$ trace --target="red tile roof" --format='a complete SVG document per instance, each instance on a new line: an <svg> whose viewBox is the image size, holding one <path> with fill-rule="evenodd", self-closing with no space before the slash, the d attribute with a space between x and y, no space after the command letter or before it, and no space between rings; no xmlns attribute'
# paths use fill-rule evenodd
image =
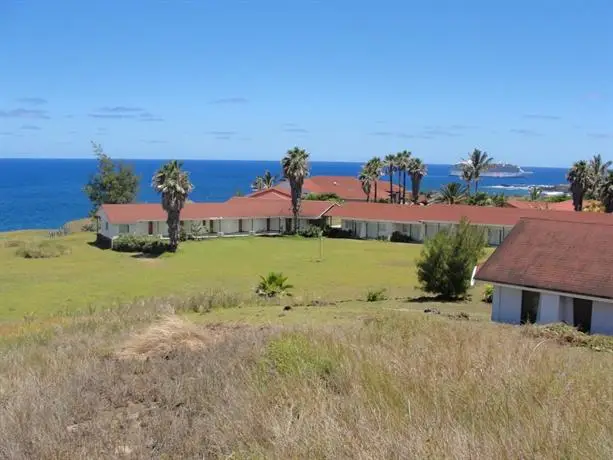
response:
<svg viewBox="0 0 613 460"><path fill-rule="evenodd" d="M288 190L282 190L275 187L261 190L248 195L249 198L268 199L274 199L291 200L291 195Z"/></svg>
<svg viewBox="0 0 613 460"><path fill-rule="evenodd" d="M613 299L613 272L610 265L613 260L613 232L608 224L542 219L523 219L514 228L503 242L478 271L476 279L489 282L513 285L600 298Z"/></svg>
<svg viewBox="0 0 613 460"><path fill-rule="evenodd" d="M508 206L511 207L521 209L539 209L544 210L567 211L574 211L573 203L572 200L567 200L560 202L533 201L512 199L508 201ZM590 201L584 201L584 207L588 205Z"/></svg>
<svg viewBox="0 0 613 460"><path fill-rule="evenodd" d="M313 193L317 194L328 193L334 193L344 200L351 200L366 201L366 196L361 187L361 183L357 178L349 176L312 176L304 180L303 189L303 194ZM290 192L289 183L285 181L269 189L253 193L249 197L262 197L276 191L288 197L291 197ZM378 180L377 183L377 198L388 198L390 188L389 181ZM394 182L393 189L395 193L401 193L401 188ZM374 199L374 184L371 191L371 199ZM412 195L407 191L407 200Z"/></svg>
<svg viewBox="0 0 613 460"><path fill-rule="evenodd" d="M254 199L243 197L235 197L223 203L187 203L181 213L181 220L199 220L225 218L251 218L292 217L291 203L285 200ZM160 204L105 204L101 208L107 216L109 222L113 224L124 223L130 223L142 221L166 221L167 215ZM335 205L325 201L302 201L300 217L315 219L319 218Z"/></svg>
<svg viewBox="0 0 613 460"><path fill-rule="evenodd" d="M346 202L341 205L330 210L327 215L337 217L358 220L405 222L433 221L438 222L459 222L463 217L476 224L486 224L506 226L515 225L521 218L528 217L602 223L613 225L613 216L608 214L580 212L568 212L562 211L553 213L541 210L471 206L465 205L448 205L438 204L427 206L421 206L390 204L356 202Z"/></svg>

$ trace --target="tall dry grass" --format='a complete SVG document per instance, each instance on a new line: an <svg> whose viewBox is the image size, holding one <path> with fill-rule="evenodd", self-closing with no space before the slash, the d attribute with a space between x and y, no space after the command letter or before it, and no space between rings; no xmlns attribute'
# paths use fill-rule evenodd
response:
<svg viewBox="0 0 613 460"><path fill-rule="evenodd" d="M384 319L365 319L352 326L317 329L282 329L193 325L163 315L165 307L154 312L135 309L117 312L59 332L43 345L23 343L4 350L0 359L0 458L92 458L438 458L613 458L613 355L564 346L528 337L516 328L412 314L394 314Z"/></svg>

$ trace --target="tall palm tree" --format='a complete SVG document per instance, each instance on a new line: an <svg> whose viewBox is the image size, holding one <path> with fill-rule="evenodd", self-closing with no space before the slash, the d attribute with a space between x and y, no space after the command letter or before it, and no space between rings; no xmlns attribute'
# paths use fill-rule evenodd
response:
<svg viewBox="0 0 613 460"><path fill-rule="evenodd" d="M372 180L372 176L368 170L366 165L364 165L358 177L361 184L362 189L366 196L366 201L369 202L370 200L371 188Z"/></svg>
<svg viewBox="0 0 613 460"><path fill-rule="evenodd" d="M490 168L493 158L489 156L486 152L483 152L478 149L474 149L467 160L463 161L463 173L466 172L465 180L470 176L470 181L474 181L475 185L475 193L478 191L478 184L481 174Z"/></svg>
<svg viewBox="0 0 613 460"><path fill-rule="evenodd" d="M410 163L411 157L411 152L407 150L400 151L396 155L396 165L398 172L398 183L402 190L402 203L406 205L406 184L408 168Z"/></svg>
<svg viewBox="0 0 613 460"><path fill-rule="evenodd" d="M379 180L382 174L384 166L381 158L375 156L368 161L366 165L366 168L371 178L371 180L374 184L374 201L376 202L378 199L378 186Z"/></svg>
<svg viewBox="0 0 613 460"><path fill-rule="evenodd" d="M575 211L582 211L584 195L590 184L589 171L587 162L583 160L575 162L568 172L566 178L569 183L573 201L573 206Z"/></svg>
<svg viewBox="0 0 613 460"><path fill-rule="evenodd" d="M173 253L177 250L179 242L180 213L184 206L189 194L195 188L189 179L189 175L187 171L182 170L182 163L174 160L162 166L154 175L152 179L152 186L156 192L161 193L161 201L163 209L167 212L167 221L170 243L170 249Z"/></svg>
<svg viewBox="0 0 613 460"><path fill-rule="evenodd" d="M393 181L393 176L396 169L396 155L392 154L387 154L383 160L383 166L385 174L389 176L390 188L389 192L390 196L390 202L392 203L394 202Z"/></svg>
<svg viewBox="0 0 613 460"><path fill-rule="evenodd" d="M420 158L415 157L410 159L408 164L407 171L411 179L412 193L413 202L416 204L419 198L421 182L423 178L427 173L427 167Z"/></svg>
<svg viewBox="0 0 613 460"><path fill-rule="evenodd" d="M445 184L441 187L439 191L435 196L434 201L435 203L458 204L463 203L467 198L468 188L460 183L456 182Z"/></svg>
<svg viewBox="0 0 613 460"><path fill-rule="evenodd" d="M607 175L604 179L601 185L600 190L600 198L603 205L606 213L613 213L613 171L609 171Z"/></svg>
<svg viewBox="0 0 613 460"><path fill-rule="evenodd" d="M467 162L463 162L462 165L461 176L460 176L462 180L466 183L466 188L467 194L470 194L471 188L471 184L473 180L474 176L474 171L472 165L471 165Z"/></svg>
<svg viewBox="0 0 613 460"><path fill-rule="evenodd" d="M594 199L598 198L600 195L600 188L607 178L610 168L613 163L610 161L603 161L601 154L596 154L590 160L588 165L589 185L588 190L586 190L586 194L587 198Z"/></svg>
<svg viewBox="0 0 613 460"><path fill-rule="evenodd" d="M309 174L309 154L306 150L295 147L287 152L281 163L284 176L289 182L291 191L291 196L293 217L293 231L296 232L298 228L298 218L301 206L302 190L304 180Z"/></svg>

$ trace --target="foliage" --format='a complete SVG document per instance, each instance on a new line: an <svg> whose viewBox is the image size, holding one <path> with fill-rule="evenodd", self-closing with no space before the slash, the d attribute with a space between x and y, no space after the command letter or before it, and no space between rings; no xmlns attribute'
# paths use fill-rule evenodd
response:
<svg viewBox="0 0 613 460"><path fill-rule="evenodd" d="M298 218L301 207L302 191L304 180L309 174L309 154L306 150L295 147L287 152L281 162L284 178L288 180L290 185L293 217L293 232L296 232L298 228Z"/></svg>
<svg viewBox="0 0 613 460"><path fill-rule="evenodd" d="M393 187L393 177L397 167L396 164L397 164L396 155L394 154L389 154L384 157L383 162L383 169L385 173L389 178L389 191L388 193L390 202L393 203L395 202L395 197Z"/></svg>
<svg viewBox="0 0 613 460"><path fill-rule="evenodd" d="M602 156L600 154L592 156L594 157L589 161L587 170L588 174L588 181L585 198L589 199L600 199L602 196L602 189L607 179L612 162L610 161L603 161ZM606 204L604 203L606 208Z"/></svg>
<svg viewBox="0 0 613 460"><path fill-rule="evenodd" d="M328 238L332 238L351 239L356 237L352 231L337 227L326 227L324 230L324 235Z"/></svg>
<svg viewBox="0 0 613 460"><path fill-rule="evenodd" d="M337 203L341 203L344 201L335 193L310 193L303 197L304 200L325 201L329 201Z"/></svg>
<svg viewBox="0 0 613 460"><path fill-rule="evenodd" d="M170 242L169 247L170 252L175 252L178 247L180 235L179 227L180 225L180 213L184 206L189 194L195 188L190 181L188 172L182 170L182 163L174 160L162 166L154 175L152 179L152 186L156 192L161 193L162 206L167 213L167 221Z"/></svg>
<svg viewBox="0 0 613 460"><path fill-rule="evenodd" d="M119 252L138 253L158 255L170 250L169 244L159 238L152 236L141 236L128 234L124 234L113 240L112 250Z"/></svg>
<svg viewBox="0 0 613 460"><path fill-rule="evenodd" d="M433 201L437 203L452 204L458 204L463 203L467 200L468 187L456 182L445 184L441 187L439 191L435 196Z"/></svg>
<svg viewBox="0 0 613 460"><path fill-rule="evenodd" d="M373 201L377 202L378 198L378 183L383 171L383 161L378 157L372 157L363 167L358 177L361 183L362 189L366 195L366 201L370 201L371 192L373 192Z"/></svg>
<svg viewBox="0 0 613 460"><path fill-rule="evenodd" d="M467 182L470 193L470 183L475 182L475 192L478 192L478 184L482 173L486 171L490 168L493 160L487 153L475 148L468 158L462 162L462 177Z"/></svg>
<svg viewBox="0 0 613 460"><path fill-rule="evenodd" d="M562 202L567 201L569 197L568 196L567 194L557 194L559 195L554 195L546 196L543 200L544 202L553 203L558 203Z"/></svg>
<svg viewBox="0 0 613 460"><path fill-rule="evenodd" d="M413 240L410 236L398 231L394 231L391 236L390 239L391 242L396 242L409 243L413 242Z"/></svg>
<svg viewBox="0 0 613 460"><path fill-rule="evenodd" d="M590 185L590 179L587 162L583 160L580 161L575 162L567 174L566 178L569 183L573 201L573 206L575 211L582 211L584 196Z"/></svg>
<svg viewBox="0 0 613 460"><path fill-rule="evenodd" d="M487 303L492 303L493 301L493 297L494 289L493 285L489 284L486 284L484 288L483 297L482 295L482 300Z"/></svg>
<svg viewBox="0 0 613 460"><path fill-rule="evenodd" d="M92 204L90 215L93 216L102 204L119 204L130 203L134 201L138 193L139 179L131 167L123 162L117 162L112 160L109 156L105 154L101 145L92 142L92 146L98 162L97 171L89 180L83 190Z"/></svg>
<svg viewBox="0 0 613 460"><path fill-rule="evenodd" d="M201 222L193 222L191 228L191 232L189 236L198 238L199 237L205 236L207 233L207 229L203 226Z"/></svg>
<svg viewBox="0 0 613 460"><path fill-rule="evenodd" d="M284 276L281 272L271 272L266 276L260 276L260 281L256 289L256 294L262 297L270 297L268 298L277 297L289 296L292 294L288 291L294 287L287 283L288 277Z"/></svg>
<svg viewBox="0 0 613 460"><path fill-rule="evenodd" d="M605 212L609 213L613 212L613 172L610 171L606 177L603 180L600 186L599 193L599 197L604 208Z"/></svg>
<svg viewBox="0 0 613 460"><path fill-rule="evenodd" d="M266 170L263 176L257 176L251 185L251 189L255 192L271 188L275 185L278 180L277 176L272 174L269 170Z"/></svg>
<svg viewBox="0 0 613 460"><path fill-rule="evenodd" d="M385 287L380 289L372 290L367 291L366 300L368 302L375 302L387 300L386 291Z"/></svg>
<svg viewBox="0 0 613 460"><path fill-rule="evenodd" d="M594 201L590 201L588 204L583 207L583 212L603 213L607 211L601 202Z"/></svg>
<svg viewBox="0 0 613 460"><path fill-rule="evenodd" d="M67 246L54 241L43 241L39 242L29 242L25 243L18 248L16 252L16 256L29 259L56 258L70 253L71 249Z"/></svg>
<svg viewBox="0 0 613 460"><path fill-rule="evenodd" d="M307 238L318 238L322 236L323 236L323 231L321 228L314 225L310 225L305 229L299 230L298 233L301 236Z"/></svg>
<svg viewBox="0 0 613 460"><path fill-rule="evenodd" d="M406 204L406 188L407 176L412 159L412 154L409 150L404 150L397 153L395 167L398 173L398 184L401 190L401 196L399 196L399 202Z"/></svg>
<svg viewBox="0 0 613 460"><path fill-rule="evenodd" d="M502 207L506 207L508 199L503 193L490 195L490 194L483 192L476 192L476 193L468 197L467 204L475 206L485 206Z"/></svg>
<svg viewBox="0 0 613 460"><path fill-rule="evenodd" d="M411 178L412 194L412 202L417 203L419 199L421 182L423 178L427 173L427 167L421 159L413 157L409 161L407 167L407 172Z"/></svg>
<svg viewBox="0 0 613 460"><path fill-rule="evenodd" d="M483 255L486 242L484 229L471 225L467 220L463 219L454 231L441 231L425 243L417 263L418 279L424 292L439 294L444 297L453 299L464 296L469 289L472 270Z"/></svg>
<svg viewBox="0 0 613 460"><path fill-rule="evenodd" d="M529 201L538 201L541 196L542 192L542 188L535 186L531 186L529 189L529 195L528 197Z"/></svg>
<svg viewBox="0 0 613 460"><path fill-rule="evenodd" d="M82 232L95 232L97 229L96 223L93 219L89 219L88 221L82 224L81 229Z"/></svg>

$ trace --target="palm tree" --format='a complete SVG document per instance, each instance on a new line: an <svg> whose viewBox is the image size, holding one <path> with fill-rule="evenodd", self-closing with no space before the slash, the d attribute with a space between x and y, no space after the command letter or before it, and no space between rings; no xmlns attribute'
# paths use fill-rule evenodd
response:
<svg viewBox="0 0 613 460"><path fill-rule="evenodd" d="M161 194L161 201L163 209L167 212L167 221L170 243L170 249L173 253L177 250L179 242L180 213L184 206L189 194L195 188L189 179L189 175L187 171L182 170L182 163L174 160L162 166L154 175L152 179L152 186L157 192Z"/></svg>
<svg viewBox="0 0 613 460"><path fill-rule="evenodd" d="M379 180L382 174L383 168L383 161L378 157L374 157L366 163L366 167L367 171L371 178L371 180L374 184L374 201L376 202L378 199L378 186Z"/></svg>
<svg viewBox="0 0 613 460"><path fill-rule="evenodd" d="M573 201L573 206L575 211L582 211L584 195L590 184L588 165L586 161L582 160L581 161L575 162L567 174L566 178L569 183Z"/></svg>
<svg viewBox="0 0 613 460"><path fill-rule="evenodd" d="M485 172L491 165L493 158L489 157L487 153L483 152L478 149L474 149L470 156L464 163L471 174L467 174L469 175L471 180L475 182L475 193L478 189L478 183L480 179L481 173Z"/></svg>
<svg viewBox="0 0 613 460"><path fill-rule="evenodd" d="M462 165L462 169L461 176L462 180L466 183L467 194L470 194L471 184L473 180L474 176L474 171L472 165L467 162L463 162Z"/></svg>
<svg viewBox="0 0 613 460"><path fill-rule="evenodd" d="M298 228L298 217L300 212L302 191L304 180L309 174L309 154L306 150L295 147L288 151L281 162L284 177L289 181L290 185L293 216L293 231L296 232Z"/></svg>
<svg viewBox="0 0 613 460"><path fill-rule="evenodd" d="M537 201L539 198L542 192L542 188L535 186L533 186L529 188L529 201Z"/></svg>
<svg viewBox="0 0 613 460"><path fill-rule="evenodd" d="M369 202L370 200L371 188L372 180L372 176L368 170L368 164L363 166L358 178L360 181L362 189L366 195L366 201Z"/></svg>
<svg viewBox="0 0 613 460"><path fill-rule="evenodd" d="M456 182L452 182L444 185L441 187L434 200L435 203L457 204L462 203L466 200L467 196L468 188L460 183Z"/></svg>
<svg viewBox="0 0 613 460"><path fill-rule="evenodd" d="M267 189L272 188L277 180L277 176L271 174L269 170L266 170L263 176L257 176L251 185L251 189L254 191L259 191Z"/></svg>
<svg viewBox="0 0 613 460"><path fill-rule="evenodd" d="M256 192L259 191L264 190L265 186L264 185L263 177L261 176L257 176L255 180L252 182L251 187L252 191Z"/></svg>
<svg viewBox="0 0 613 460"><path fill-rule="evenodd" d="M385 155L383 162L383 166L385 174L389 176L390 188L389 192L390 196L390 202L392 203L394 202L393 181L393 176L396 169L396 155L392 154Z"/></svg>
<svg viewBox="0 0 613 460"><path fill-rule="evenodd" d="M411 157L411 152L407 150L396 153L396 164L398 172L398 183L402 188L402 203L406 205L406 189L407 171L410 163ZM402 182L400 181L402 177Z"/></svg>
<svg viewBox="0 0 613 460"><path fill-rule="evenodd" d="M408 166L407 171L411 179L412 192L413 202L417 203L419 196L420 192L420 188L421 182L423 178L427 173L427 167L420 158L410 158Z"/></svg>
<svg viewBox="0 0 613 460"><path fill-rule="evenodd" d="M613 212L613 171L609 171L607 175L603 180L600 189L600 198L603 205L607 214Z"/></svg>
<svg viewBox="0 0 613 460"><path fill-rule="evenodd" d="M600 196L600 187L607 178L609 171L609 169L613 163L610 161L603 162L601 155L597 154L590 160L588 166L589 182L589 186L586 192L587 198L594 199Z"/></svg>

